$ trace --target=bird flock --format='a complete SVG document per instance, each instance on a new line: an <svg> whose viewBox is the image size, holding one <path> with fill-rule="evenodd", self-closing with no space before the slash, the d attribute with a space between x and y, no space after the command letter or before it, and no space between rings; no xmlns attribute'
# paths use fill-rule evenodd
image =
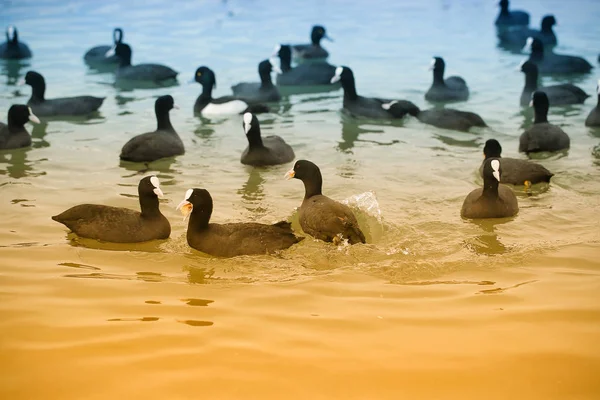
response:
<svg viewBox="0 0 600 400"><path fill-rule="evenodd" d="M293 148L277 135L262 136L257 114L269 112L271 106L281 100L280 88L284 86L343 90L343 112L355 118L390 120L414 117L422 123L445 129L463 131L488 126L482 117L474 113L450 108L446 104L468 100L470 93L467 81L459 76L444 77L446 61L437 55L431 62L432 84L423 97L435 106L424 111L408 100L361 96L357 93L354 73L350 67L330 65L326 60L329 54L320 42L330 39L324 27L317 25L312 28L310 44L278 44L271 56L259 62L257 68L259 82L239 82L232 86L232 95L213 98L212 93L216 86L216 73L207 66L198 67L192 79L203 88L192 108L196 115L242 115L242 127L249 143L239 159L242 164L258 167L290 163L296 158ZM500 47L510 51L528 51L530 56L518 67L525 79L519 102L522 107L534 107L534 124L519 137L519 151L527 154L564 151L570 148L570 137L561 128L550 123L547 118L549 107L583 103L590 96L581 88L570 83L540 87L540 76L555 75L576 76L589 73L594 69L589 62L578 56L558 54L552 50L559 43L553 28L557 21L553 15L543 16L539 30L529 28L529 13L509 9L509 0L500 0L500 13L495 22ZM192 248L217 257L271 253L286 249L302 240L286 220L270 225L249 222L218 224L210 222L213 205L210 193L203 188L188 189L178 207L188 221L187 242ZM80 236L108 242L131 243L169 238L171 231L170 223L160 211L158 198L163 195L158 178L153 175L142 178L138 186L140 211L103 205L87 204L77 205L51 218ZM515 216L520 209L513 188L549 182L553 174L540 164L525 159L503 158L501 143L491 138L484 146L484 160L479 168L484 184L467 195L460 212L463 218L503 218ZM302 180L306 192L297 213L302 231L316 239L336 243L366 243L366 237L349 207L322 194L323 179L318 166L307 160L297 160L285 178ZM9 108L7 124L0 123L0 151L31 146L31 137L25 127L26 122L40 123L39 117L92 116L102 105L104 98L85 95L50 99L45 97L46 81L40 72L28 71L22 83L31 86L31 97L26 104L14 104ZM125 42L123 29L117 27L113 32L113 44L93 47L82 58L92 68L106 68L115 72L115 83L144 88L158 88L176 84L178 72L162 64L132 64L132 48ZM155 100L156 130L135 136L122 146L120 160L143 163L185 154L185 147L169 118L170 110L177 107L172 96L164 95ZM0 59L23 59L32 57L31 49L19 38L18 30L11 25L6 32L6 42L0 45ZM598 103L586 119L585 126L600 127L600 113ZM600 104L600 80L596 89Z"/></svg>

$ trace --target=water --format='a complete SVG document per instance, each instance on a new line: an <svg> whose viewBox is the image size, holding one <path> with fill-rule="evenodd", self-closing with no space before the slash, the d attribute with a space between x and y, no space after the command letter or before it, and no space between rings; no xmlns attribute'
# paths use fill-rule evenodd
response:
<svg viewBox="0 0 600 400"><path fill-rule="evenodd" d="M399 392L413 398L597 398L600 391L599 306L600 160L591 153L600 142L600 131L583 127L594 98L584 105L551 110L550 120L570 134L572 146L567 155L555 155L541 162L556 175L549 186L518 193L521 211L515 219L474 223L459 219L463 198L482 181L477 175L484 141L492 136L502 143L505 156L517 156L518 137L533 117L518 107L524 77L514 69L524 57L497 49L493 21L498 11L493 1L384 1L364 2L320 1L286 2L264 1L142 2L32 1L2 2L1 26L14 23L35 56L21 66L1 64L0 107L4 121L9 104L27 102L31 88L14 86L30 68L45 75L48 97L88 94L107 97L97 119L69 121L52 120L33 128L33 148L0 153L0 343L2 363L0 390L3 398L198 398L398 398ZM218 95L229 94L232 83L257 80L257 63L271 55L276 43L305 42L314 23L322 23L336 42L324 42L332 63L353 68L359 94L405 98L426 109L423 96L432 78L427 68L433 55L445 56L448 74L461 74L470 85L471 99L454 107L479 113L491 127L470 134L436 129L409 118L402 125L350 120L340 113L342 91L296 95L285 98L277 112L259 117L264 134L277 133L294 147L297 157L311 159L322 168L325 194L359 207L358 219L370 238L369 245L338 247L308 239L277 256L214 259L190 249L185 241L185 224L175 208L189 187L205 187L215 202L214 222L293 220L304 193L300 181L282 179L291 165L256 170L238 163L245 145L241 118L198 120L191 111L201 86L187 83L198 66L207 65L217 73ZM49 218L73 205L90 202L135 208L139 165L118 163L119 150L130 137L154 129L153 102L162 94L171 94L181 109L171 112L172 123L186 145L186 155L151 164L151 171L160 177L165 197L160 206L174 228L170 240L136 245L113 245L75 237ZM81 58L89 47L110 43L115 26L123 27L125 40L133 49L133 63L161 62L180 72L178 87L151 90L123 90L113 87L113 75L88 69ZM582 55L597 67L600 7L596 1L560 2L515 1L514 7L529 10L535 25L550 10L557 16L558 53ZM597 70L574 81L590 94L595 93Z"/></svg>

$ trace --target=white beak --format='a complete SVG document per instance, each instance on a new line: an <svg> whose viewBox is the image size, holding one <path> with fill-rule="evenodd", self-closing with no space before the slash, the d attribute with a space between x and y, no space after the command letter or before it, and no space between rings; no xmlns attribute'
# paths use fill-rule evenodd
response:
<svg viewBox="0 0 600 400"><path fill-rule="evenodd" d="M281 74L283 73L279 66L277 65L273 59L268 60L270 61L273 71L279 74Z"/></svg>
<svg viewBox="0 0 600 400"><path fill-rule="evenodd" d="M287 180L291 179L295 177L295 171L292 169L290 170L285 174L284 178Z"/></svg>
<svg viewBox="0 0 600 400"><path fill-rule="evenodd" d="M158 188L154 188L153 191L157 196L161 197L165 196L164 195L161 189L157 187Z"/></svg>
<svg viewBox="0 0 600 400"><path fill-rule="evenodd" d="M498 181L499 183L500 181L500 175L499 171L493 171L493 175Z"/></svg>
<svg viewBox="0 0 600 400"><path fill-rule="evenodd" d="M17 86L24 86L26 83L24 78L20 79L17 83Z"/></svg>
<svg viewBox="0 0 600 400"><path fill-rule="evenodd" d="M180 109L180 107L178 105L174 104L173 105L173 109Z"/></svg>
<svg viewBox="0 0 600 400"><path fill-rule="evenodd" d="M105 53L105 57L110 57L115 55L115 51L116 47L114 45L110 50Z"/></svg>
<svg viewBox="0 0 600 400"><path fill-rule="evenodd" d="M36 116L32 113L30 113L29 117L29 121L34 122L32 123L40 124L41 122L37 116Z"/></svg>
<svg viewBox="0 0 600 400"><path fill-rule="evenodd" d="M244 128L245 134L249 134L248 133L251 128L251 124L249 122L248 124L244 123Z"/></svg>

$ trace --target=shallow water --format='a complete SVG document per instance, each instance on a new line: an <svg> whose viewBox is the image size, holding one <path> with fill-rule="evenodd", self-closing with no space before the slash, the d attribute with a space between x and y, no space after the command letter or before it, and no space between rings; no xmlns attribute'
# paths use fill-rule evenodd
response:
<svg viewBox="0 0 600 400"><path fill-rule="evenodd" d="M14 85L31 68L45 75L48 97L88 94L107 97L98 116L90 120L52 121L33 128L33 148L0 153L0 398L336 398L591 399L600 397L600 216L600 160L591 153L600 142L600 132L582 125L595 100L589 98L585 105L551 110L550 119L569 133L573 145L568 153L541 160L555 175L551 184L518 194L521 210L515 219L475 223L461 220L459 213L464 196L482 182L477 175L484 141L494 136L502 143L505 156L517 156L518 135L531 123L531 110L522 112L518 105L524 77L514 69L524 57L497 49L493 21L498 11L493 1L379 1L350 3L339 1L236 1L173 2L170 9L158 2L19 1L2 3L2 26L13 22L35 57L22 65L0 64L0 108L3 120L10 104L26 102L31 89ZM423 95L432 77L427 69L432 55L445 56L448 73L465 77L472 92L470 100L453 106L479 113L491 127L467 134L428 127L411 118L397 125L351 120L340 113L342 91L287 96L276 113L259 116L264 134L277 133L294 147L297 157L310 159L321 167L326 195L356 203L357 195L369 193L358 219L369 232L370 244L340 248L309 239L275 256L215 259L189 249L185 241L185 225L175 208L189 187L207 187L215 201L213 220L271 222L292 217L304 194L300 181L282 180L291 165L255 170L238 163L245 143L241 119L202 120L193 116L192 107L201 86L187 83L199 65L208 65L217 72L218 95L226 94L235 82L257 80L256 64L271 54L276 42L306 42L313 23L323 23L336 42L325 42L331 63L353 67L359 94L406 98L426 109ZM91 202L136 208L140 165L118 163L119 150L131 136L154 129L153 101L161 94L172 94L180 108L170 116L186 147L186 155L149 165L160 178L165 197L160 205L174 228L170 240L136 245L114 245L78 238L49 218L75 204ZM535 25L550 10L558 19L559 52L582 55L596 66L594 73L575 80L590 95L596 90L600 5L594 0L572 2L515 1L514 7L529 10ZM90 70L81 60L89 47L110 43L113 26L123 26L125 41L133 47L133 63L162 62L181 72L177 87L128 91L113 87L113 75Z"/></svg>

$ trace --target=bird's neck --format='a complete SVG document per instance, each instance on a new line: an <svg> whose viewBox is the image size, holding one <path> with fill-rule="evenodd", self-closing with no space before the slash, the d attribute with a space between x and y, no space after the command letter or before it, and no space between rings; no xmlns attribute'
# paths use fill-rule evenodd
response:
<svg viewBox="0 0 600 400"><path fill-rule="evenodd" d="M538 73L534 71L532 71L525 75L525 89L528 90L534 91L537 89L538 85Z"/></svg>
<svg viewBox="0 0 600 400"><path fill-rule="evenodd" d="M261 81L261 87L264 87L262 88L273 86L273 85L270 72L264 71L260 71L259 74Z"/></svg>
<svg viewBox="0 0 600 400"><path fill-rule="evenodd" d="M322 179L320 175L317 180L311 181L303 181L305 188L305 199L308 199L314 196L323 194L322 193Z"/></svg>
<svg viewBox="0 0 600 400"><path fill-rule="evenodd" d="M444 85L445 85L444 78L444 68L435 68L433 72L433 84L437 86Z"/></svg>
<svg viewBox="0 0 600 400"><path fill-rule="evenodd" d="M482 196L488 198L497 198L498 196L498 192L499 182L494 178L490 178L492 179L484 179L483 191Z"/></svg>
<svg viewBox="0 0 600 400"><path fill-rule="evenodd" d="M139 199L141 214L143 218L152 218L161 215L159 208L159 200L157 196L149 196L151 195L144 196L140 194Z"/></svg>
<svg viewBox="0 0 600 400"><path fill-rule="evenodd" d="M157 126L157 130L159 130L175 132L175 131L171 123L169 113L168 111L162 111L156 110Z"/></svg>
<svg viewBox="0 0 600 400"><path fill-rule="evenodd" d="M45 82L42 82L34 86L32 86L32 91L31 100L36 101L43 101L45 100L44 95L45 97Z"/></svg>
<svg viewBox="0 0 600 400"><path fill-rule="evenodd" d="M207 228L211 217L212 210L203 209L199 209L193 208L188 225L188 232L193 231L197 231L195 232L201 231Z"/></svg>
<svg viewBox="0 0 600 400"><path fill-rule="evenodd" d="M353 77L351 77L346 80L342 80L342 87L344 91L344 98L350 100L356 100L358 96L356 90L355 81Z"/></svg>

